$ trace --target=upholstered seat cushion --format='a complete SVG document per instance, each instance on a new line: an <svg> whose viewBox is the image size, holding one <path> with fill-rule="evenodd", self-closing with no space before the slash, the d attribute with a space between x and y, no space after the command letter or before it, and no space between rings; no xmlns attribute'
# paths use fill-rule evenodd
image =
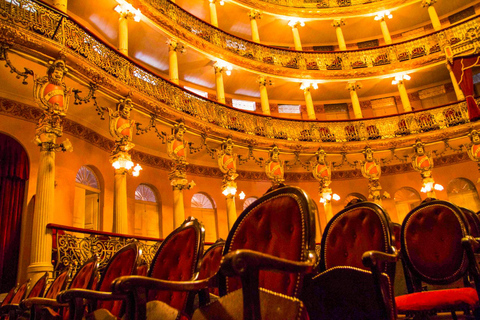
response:
<svg viewBox="0 0 480 320"><path fill-rule="evenodd" d="M478 306L479 300L476 290L472 288L461 288L459 289L437 290L414 293L396 297L396 302L398 313L406 313L410 311L437 310L447 310L451 307L466 304L470 306Z"/></svg>
<svg viewBox="0 0 480 320"><path fill-rule="evenodd" d="M300 300L260 288L260 299L261 319L290 320L309 320L306 309ZM242 288L224 296L202 308L196 310L191 320L243 320L243 295Z"/></svg>

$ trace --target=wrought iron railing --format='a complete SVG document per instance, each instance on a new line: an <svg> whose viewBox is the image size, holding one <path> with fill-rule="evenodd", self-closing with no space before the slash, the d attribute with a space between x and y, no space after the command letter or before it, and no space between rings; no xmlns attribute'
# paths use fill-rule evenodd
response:
<svg viewBox="0 0 480 320"><path fill-rule="evenodd" d="M349 70L396 64L435 54L442 54L443 46L455 43L464 38L468 29L479 27L480 17L476 17L461 23L431 34L411 40L391 45L362 50L328 52L298 51L272 47L263 45L237 37L212 26L181 8L169 0L141 0L153 7L162 16L170 21L168 29L173 27L186 31L200 39L209 43L217 49L221 49L240 57L246 62L252 60L263 65L271 70L273 66L306 71L327 71ZM197 45L191 38L181 40L188 41L190 45ZM143 14L150 15L155 21L155 13L146 12ZM184 32L175 32L179 37L183 37ZM205 46L198 44L205 51ZM249 65L253 69L256 66Z"/></svg>
<svg viewBox="0 0 480 320"><path fill-rule="evenodd" d="M397 136L420 133L444 128L469 121L465 101L431 109L386 117L345 121L309 121L270 117L231 108L191 93L147 70L100 41L74 21L46 6L25 0L8 1L0 0L0 27L32 31L43 36L46 42L53 41L80 55L94 67L97 66L124 84L198 120L237 132L269 138L296 141L329 142L342 142L393 138ZM479 20L475 18L467 23ZM152 108L151 113L156 113ZM146 108L154 107L142 106Z"/></svg>
<svg viewBox="0 0 480 320"><path fill-rule="evenodd" d="M136 241L141 249L143 260L149 264L152 260L163 239L159 239L106 232L84 229L53 224L48 224L47 228L51 230L53 235L52 252L52 258L54 265L56 271L60 270L64 267L71 267L76 270L86 261L95 254L99 257L100 265L100 270L104 269L110 258L121 248L127 244Z"/></svg>

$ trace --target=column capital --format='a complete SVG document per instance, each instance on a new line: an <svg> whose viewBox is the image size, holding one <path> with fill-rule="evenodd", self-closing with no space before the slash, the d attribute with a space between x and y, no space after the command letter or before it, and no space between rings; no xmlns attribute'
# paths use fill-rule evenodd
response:
<svg viewBox="0 0 480 320"><path fill-rule="evenodd" d="M312 89L318 89L318 84L314 82L306 81L307 82L302 82L300 86L300 89L304 91L304 92L309 91Z"/></svg>
<svg viewBox="0 0 480 320"><path fill-rule="evenodd" d="M331 25L335 28L340 27L345 25L345 23L343 19L337 19L333 20Z"/></svg>
<svg viewBox="0 0 480 320"><path fill-rule="evenodd" d="M248 18L249 16L250 20L254 20L261 19L262 13L258 10L251 10L248 14Z"/></svg>
<svg viewBox="0 0 480 320"><path fill-rule="evenodd" d="M218 3L223 6L224 4L224 0L209 0L209 3L214 4Z"/></svg>
<svg viewBox="0 0 480 320"><path fill-rule="evenodd" d="M170 183L174 191L175 190L188 190L194 187L195 185L196 184L192 181L190 182L189 183L187 179L181 179L173 178L175 179L171 179L171 183Z"/></svg>
<svg viewBox="0 0 480 320"><path fill-rule="evenodd" d="M257 84L258 82L259 86L262 86L273 85L273 81L270 79L265 78L267 77L259 76L257 79Z"/></svg>
<svg viewBox="0 0 480 320"><path fill-rule="evenodd" d="M173 51L183 53L187 52L186 51L186 49L183 43L179 43L176 39L168 39L166 42L166 43L169 47L169 51Z"/></svg>
<svg viewBox="0 0 480 320"><path fill-rule="evenodd" d="M224 73L228 76L231 75L232 67L229 65L222 64L218 62L216 62L213 67L214 67L215 73L216 74L220 73Z"/></svg>
<svg viewBox="0 0 480 320"><path fill-rule="evenodd" d="M114 8L115 11L119 13L120 17L126 19L132 19L138 23L141 19L141 12L139 9L135 9L132 5L127 2L123 0L117 1L119 4Z"/></svg>
<svg viewBox="0 0 480 320"><path fill-rule="evenodd" d="M362 88L362 85L356 81L349 81L347 84L346 89L349 91L356 91Z"/></svg>
<svg viewBox="0 0 480 320"><path fill-rule="evenodd" d="M392 15L389 11L382 11L377 13L374 19L375 21L384 22L386 18L391 19L392 19L393 16Z"/></svg>
<svg viewBox="0 0 480 320"><path fill-rule="evenodd" d="M289 26L293 29L298 28L300 25L301 27L305 26L305 22L304 21L294 20L290 20L288 23Z"/></svg>
<svg viewBox="0 0 480 320"><path fill-rule="evenodd" d="M422 7L429 7L433 5L438 1L436 0L422 0Z"/></svg>

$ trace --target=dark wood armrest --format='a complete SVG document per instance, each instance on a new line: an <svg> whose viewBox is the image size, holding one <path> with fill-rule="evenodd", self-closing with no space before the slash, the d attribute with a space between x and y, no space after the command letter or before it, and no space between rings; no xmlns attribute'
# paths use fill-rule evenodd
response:
<svg viewBox="0 0 480 320"><path fill-rule="evenodd" d="M14 312L21 311L19 304L6 304L0 308L0 313L3 314L7 314L11 312Z"/></svg>
<svg viewBox="0 0 480 320"><path fill-rule="evenodd" d="M380 262L388 262L393 263L399 260L399 253L395 250L393 254L388 254L383 252L372 250L373 251L368 251L363 254L362 257L362 262L365 267L368 267L372 269L377 267L379 261Z"/></svg>
<svg viewBox="0 0 480 320"><path fill-rule="evenodd" d="M311 256L309 261L303 262L294 261L280 258L267 254L245 249L246 250L239 250L229 253L222 258L221 266L220 269L223 274L227 276L240 276L245 273L256 270L264 270L288 272L298 272L307 273L312 271L316 259L314 255Z"/></svg>
<svg viewBox="0 0 480 320"><path fill-rule="evenodd" d="M99 300L125 300L126 296L123 294L116 294L109 292L104 292L92 290L82 289L71 289L61 292L57 297L57 301L61 303L69 303L76 299Z"/></svg>
<svg viewBox="0 0 480 320"><path fill-rule="evenodd" d="M480 248L480 238L475 238L471 236L467 236L462 239L462 244L466 251L477 252Z"/></svg>
<svg viewBox="0 0 480 320"><path fill-rule="evenodd" d="M209 287L210 282L214 282L210 279L199 280L193 281L171 281L156 279L148 277L140 276L124 276L118 278L113 281L111 286L112 292L118 294L122 294L130 292L140 287L149 290L159 290L182 291L187 291L200 290Z"/></svg>
<svg viewBox="0 0 480 320"><path fill-rule="evenodd" d="M50 299L37 297L35 298L31 298L25 299L20 303L20 307L25 310L30 309L34 306L53 307L65 307L69 305L60 303L55 299Z"/></svg>

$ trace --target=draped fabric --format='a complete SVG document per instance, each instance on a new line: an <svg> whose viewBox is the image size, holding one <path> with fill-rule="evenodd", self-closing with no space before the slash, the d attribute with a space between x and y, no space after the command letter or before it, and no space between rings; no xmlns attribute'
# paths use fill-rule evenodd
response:
<svg viewBox="0 0 480 320"><path fill-rule="evenodd" d="M456 79L460 87L466 98L467 106L469 114L470 121L475 121L480 119L480 110L474 98L474 91L472 69L474 67L480 65L480 55L476 55L458 58L453 59L452 69Z"/></svg>
<svg viewBox="0 0 480 320"><path fill-rule="evenodd" d="M0 134L0 292L6 292L15 285L20 246L21 217L24 201L26 181L28 180L29 172L29 163L27 153L19 143L12 138L6 135Z"/></svg>

